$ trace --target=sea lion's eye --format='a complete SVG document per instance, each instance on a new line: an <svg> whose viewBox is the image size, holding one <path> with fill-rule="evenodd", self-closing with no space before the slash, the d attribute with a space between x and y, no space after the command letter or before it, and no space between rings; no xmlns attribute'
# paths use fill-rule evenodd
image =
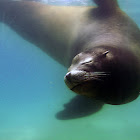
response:
<svg viewBox="0 0 140 140"><path fill-rule="evenodd" d="M81 65L88 64L90 64L94 61L92 60L89 61L81 63Z"/></svg>
<svg viewBox="0 0 140 140"><path fill-rule="evenodd" d="M88 64L92 63L93 61L92 57L89 57L85 59L81 64L81 65Z"/></svg>

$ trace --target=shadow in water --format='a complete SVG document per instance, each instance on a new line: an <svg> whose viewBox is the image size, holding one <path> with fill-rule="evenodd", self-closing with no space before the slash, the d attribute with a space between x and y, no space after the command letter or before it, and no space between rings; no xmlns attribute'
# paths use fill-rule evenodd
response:
<svg viewBox="0 0 140 140"><path fill-rule="evenodd" d="M56 118L60 120L65 120L78 118L88 116L86 115L90 115L94 113L95 113L101 109L104 104L103 102L88 98L88 97L78 95L78 96L75 97L66 104L64 104L64 110L61 111L56 114Z"/></svg>

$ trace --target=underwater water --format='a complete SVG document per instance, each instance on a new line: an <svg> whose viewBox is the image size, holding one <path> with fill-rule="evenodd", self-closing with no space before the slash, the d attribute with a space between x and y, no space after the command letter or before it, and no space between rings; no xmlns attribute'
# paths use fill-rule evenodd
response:
<svg viewBox="0 0 140 140"><path fill-rule="evenodd" d="M54 60L35 46L22 38L6 25L0 22L0 140L140 140L140 97L130 103L116 106L105 104L75 95L75 93L71 92L65 85L64 80L64 76L67 71L68 70ZM130 15L140 27L140 19L139 17L140 13L139 6L140 2L137 0L119 0L120 7ZM43 2L56 5L90 5L93 3L89 0L39 0Z"/></svg>

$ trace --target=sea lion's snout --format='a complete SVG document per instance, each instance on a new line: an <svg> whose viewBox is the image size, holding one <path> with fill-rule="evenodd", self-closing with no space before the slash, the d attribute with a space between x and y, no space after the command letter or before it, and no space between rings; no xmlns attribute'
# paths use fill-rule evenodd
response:
<svg viewBox="0 0 140 140"><path fill-rule="evenodd" d="M79 94L84 95L91 97L95 97L96 95L96 88L97 88L99 83L103 84L106 77L110 76L109 72L93 72L78 70L80 71L76 70L74 70L69 72L65 75L64 80L67 86L73 91Z"/></svg>
<svg viewBox="0 0 140 140"><path fill-rule="evenodd" d="M84 52L79 54L73 59L72 64L69 69L69 70L64 79L67 86L73 91L79 94L87 96L98 99L110 104L121 104L129 102L135 99L139 94L138 84L140 80L139 71L139 64L137 63L137 59L130 51L117 48L105 47L97 47L92 50Z"/></svg>

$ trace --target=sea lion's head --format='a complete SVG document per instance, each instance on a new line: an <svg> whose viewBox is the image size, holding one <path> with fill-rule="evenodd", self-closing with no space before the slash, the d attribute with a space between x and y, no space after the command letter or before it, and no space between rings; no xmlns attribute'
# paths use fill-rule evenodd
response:
<svg viewBox="0 0 140 140"><path fill-rule="evenodd" d="M112 47L106 46L99 46L85 51L78 54L73 58L72 63L64 79L67 86L73 91L79 94L87 96L104 101L105 103L114 104L123 104L132 101L132 100L136 99L139 94L138 83L140 78L139 75L139 68L137 59L133 54L132 52L126 49Z"/></svg>

